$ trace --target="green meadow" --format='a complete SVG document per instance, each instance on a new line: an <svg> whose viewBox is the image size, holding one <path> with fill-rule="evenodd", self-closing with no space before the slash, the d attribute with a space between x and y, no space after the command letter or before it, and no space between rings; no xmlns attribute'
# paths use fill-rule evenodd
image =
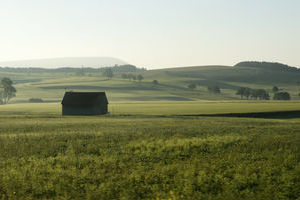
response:
<svg viewBox="0 0 300 200"><path fill-rule="evenodd" d="M288 70L251 67L203 66L131 72L136 75L142 74L144 78L141 82L121 78L121 73L116 73L110 81L95 69L80 75L73 70L17 69L0 68L0 77L8 77L13 80L17 93L8 105L0 105L0 199L123 199L134 200L145 199L149 200L210 199L299 199L300 189L300 115L293 115L258 118L242 117L222 117L215 114L296 111L300 110L300 96L299 73L287 68ZM109 101L109 114L102 116L62 116L60 103L65 91L105 91ZM239 87L249 87L255 89L264 89L271 95L271 100L241 100L236 92ZM291 101L272 101L272 86L277 86L280 91L290 92ZM216 85L221 89L221 94L214 94L208 91L207 86ZM27 103L30 98L41 98L45 103ZM196 84L196 89L187 89L188 84ZM153 84L152 80L157 80L159 84Z"/></svg>
<svg viewBox="0 0 300 200"><path fill-rule="evenodd" d="M26 103L31 98L41 98L47 102L60 102L63 96L65 91L106 91L109 100L114 101L206 101L216 100L221 101L240 100L240 96L235 94L239 87L249 87L253 89L265 89L270 95L271 100L274 94L272 91L273 86L277 86L279 90L289 92L292 100L300 100L300 85L299 72L288 71L284 71L273 69L266 69L262 67L242 67L220 66L196 66L194 67L186 67L143 71L127 72L136 75L140 74L145 78L140 82L121 78L123 72L115 72L113 78L109 80L103 76L102 72L97 71L93 72L87 72L80 76L73 70L67 72L56 70L51 71L30 69L26 70L10 70L0 69L0 77L9 77L14 81L17 91L17 96L11 100L12 103ZM207 87L214 85L219 86L221 90L221 94L214 94L208 91ZM188 84L196 84L196 89L188 89ZM152 80L157 80L159 84L153 85Z"/></svg>
<svg viewBox="0 0 300 200"><path fill-rule="evenodd" d="M117 102L109 104L110 115L101 116L62 116L60 103L22 104L1 105L0 110L0 199L7 199L154 199L298 199L300 192L300 135L300 118L278 119L262 119L248 118L179 116L185 114L200 114L238 112L300 110L299 102L271 102L217 101L213 102L207 101L176 102L172 101L152 102Z"/></svg>

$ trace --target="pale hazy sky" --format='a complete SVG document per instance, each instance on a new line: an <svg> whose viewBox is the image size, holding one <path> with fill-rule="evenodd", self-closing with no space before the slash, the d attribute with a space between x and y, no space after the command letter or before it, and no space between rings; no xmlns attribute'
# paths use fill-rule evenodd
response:
<svg viewBox="0 0 300 200"><path fill-rule="evenodd" d="M242 60L274 61L281 62L291 65L300 67L300 0L0 0L0 61L47 58L55 57L96 56L109 56L118 58L141 67L154 68L213 64L232 65Z"/></svg>

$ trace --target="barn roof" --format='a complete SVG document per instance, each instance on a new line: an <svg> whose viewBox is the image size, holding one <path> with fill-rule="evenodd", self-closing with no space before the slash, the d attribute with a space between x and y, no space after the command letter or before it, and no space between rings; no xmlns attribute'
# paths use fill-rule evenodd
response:
<svg viewBox="0 0 300 200"><path fill-rule="evenodd" d="M66 92L63 99L61 103L62 105L79 106L94 106L104 104L108 104L108 101L105 92Z"/></svg>

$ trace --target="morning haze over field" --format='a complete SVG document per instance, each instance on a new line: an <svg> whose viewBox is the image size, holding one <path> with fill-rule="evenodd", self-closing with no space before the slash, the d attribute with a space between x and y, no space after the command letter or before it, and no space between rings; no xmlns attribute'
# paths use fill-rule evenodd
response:
<svg viewBox="0 0 300 200"><path fill-rule="evenodd" d="M285 1L277 0L227 0L185 0L148 1L144 0L78 0L26 1L13 0L1 2L0 15L0 199L152 199L167 200L192 199L299 199L300 189L300 150L300 57L300 2L296 0Z"/></svg>
<svg viewBox="0 0 300 200"><path fill-rule="evenodd" d="M287 2L280 0L246 1L232 0L226 1L190 0L186 1L176 0L153 1L137 0L124 1L120 0L91 0L85 1L79 0L70 2L65 0L39 1L34 0L22 1L15 0L11 1L2 1L0 9L1 34L0 43L3 48L0 49L0 61L22 60L47 58L66 57L106 56L118 58L132 64L150 69L157 68L184 66L211 65L233 65L238 62L245 60L269 61L286 63L292 66L300 66L299 56L300 44L298 37L300 33L299 17L299 0L291 0Z"/></svg>

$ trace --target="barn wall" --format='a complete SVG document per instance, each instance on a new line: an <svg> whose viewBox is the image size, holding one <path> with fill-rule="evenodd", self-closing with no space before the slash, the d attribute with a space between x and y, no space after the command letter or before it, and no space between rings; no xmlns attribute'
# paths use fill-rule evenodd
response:
<svg viewBox="0 0 300 200"><path fill-rule="evenodd" d="M106 114L107 112L107 105L95 106L87 107L83 107L69 106L63 105L62 108L62 115L97 115Z"/></svg>
<svg viewBox="0 0 300 200"><path fill-rule="evenodd" d="M101 112L105 114L108 112L108 104L102 104L101 107Z"/></svg>

